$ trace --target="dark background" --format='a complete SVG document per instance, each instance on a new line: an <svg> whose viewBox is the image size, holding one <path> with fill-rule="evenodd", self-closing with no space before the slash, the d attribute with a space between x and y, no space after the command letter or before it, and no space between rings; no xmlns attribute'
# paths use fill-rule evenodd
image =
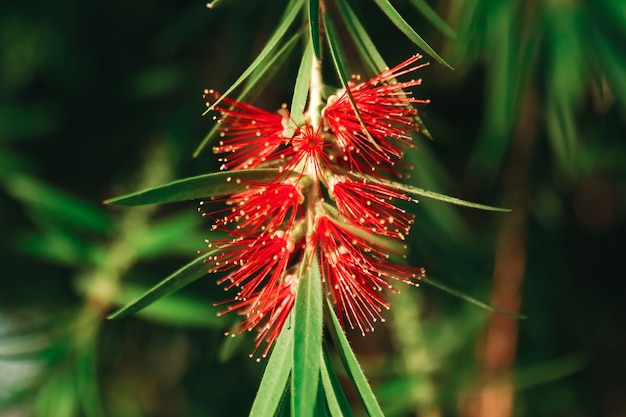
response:
<svg viewBox="0 0 626 417"><path fill-rule="evenodd" d="M223 338L237 317L215 317L224 294L208 276L134 317L108 322L105 315L195 257L210 234L194 203L134 208L103 206L102 199L217 169L216 158L207 150L196 159L190 156L212 125L211 117L203 117L202 89L226 90L256 56L278 21L285 2L241 0L211 11L202 2L138 1L3 2L0 8L0 405L7 416L246 416L265 365L248 358L252 337ZM626 36L626 11L622 1L469 1L430 2L456 32L456 39L443 35L407 1L394 2L414 28L456 68L453 72L434 61L418 75L425 81L414 95L432 100L421 112L434 140L416 137L418 148L407 156L414 169L410 184L467 199L514 209L508 214L476 211L425 200L411 209L417 217L410 239L409 263L426 268L430 276L470 295L529 316L521 321L490 313L427 285L393 296L387 323L368 336L349 335L388 416L626 416L626 336L623 280L626 276L626 145L625 141L626 65L622 44ZM371 3L353 5L388 63L392 66L418 51ZM301 50L299 46L253 104L271 111L290 99ZM353 73L364 69L345 40ZM328 84L339 84L328 65L324 72Z"/></svg>

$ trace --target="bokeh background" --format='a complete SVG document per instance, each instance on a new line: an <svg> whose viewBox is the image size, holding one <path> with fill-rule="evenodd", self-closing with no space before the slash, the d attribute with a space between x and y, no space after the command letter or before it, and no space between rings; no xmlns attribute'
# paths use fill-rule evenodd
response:
<svg viewBox="0 0 626 417"><path fill-rule="evenodd" d="M107 322L106 315L195 257L210 232L192 203L125 208L102 205L105 198L217 169L216 158L208 151L193 159L191 154L212 125L211 117L202 117L204 87L224 91L251 62L273 30L286 2L275 0L241 0L209 11L201 1L144 0L96 2L67 0L2 2L0 14L0 416L131 416L246 416L265 365L248 358L252 337L225 338L223 334L238 318L215 316L225 295L209 275L133 317ZM626 276L626 3L620 0L445 0L428 2L446 23L442 24L416 11L417 0L393 2L425 39L455 68L453 72L434 62L419 75L425 79L415 96L432 99L421 115L434 140L419 136L408 157L414 168L409 184L475 201L514 209L508 214L481 212L426 200L413 208L417 220L410 236L410 262L445 284L502 308L527 314L525 321L493 314L425 284L393 297L387 322L367 337L349 336L388 416L568 416L626 416L626 294L622 282ZM419 51L369 1L353 5L388 63L394 64ZM298 46L254 103L268 111L290 101L301 50ZM350 67L355 74L363 70L355 54ZM325 77L329 84L339 84L329 67Z"/></svg>

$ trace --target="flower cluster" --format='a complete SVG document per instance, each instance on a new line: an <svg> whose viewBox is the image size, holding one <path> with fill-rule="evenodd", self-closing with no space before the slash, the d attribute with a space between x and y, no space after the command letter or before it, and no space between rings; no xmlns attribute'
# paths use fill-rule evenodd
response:
<svg viewBox="0 0 626 417"><path fill-rule="evenodd" d="M423 269L397 265L390 258L401 255L402 244L414 218L398 205L399 200L412 201L388 179L402 176L404 168L401 163L404 149L412 146L411 132L417 130L415 105L428 102L414 98L404 89L420 85L419 78L399 83L396 78L423 67L417 55L363 83L355 76L347 88L327 98L318 127L309 120L294 128L286 106L274 114L207 90L204 97L210 101L221 100L217 107L220 138L213 151L220 155L221 169L232 171L266 168L276 168L276 177L270 182L244 182L245 190L212 201L208 210L204 204L200 212L212 221L214 229L226 232L228 239L208 242L212 253L207 261L211 272L219 274L218 284L237 293L222 313L236 311L246 318L231 334L257 329L256 350L265 341L262 357L266 355L293 307L300 278L315 256L318 260L324 290L345 324L364 333L373 329L374 322L383 320L380 312L389 307L382 292L393 289L392 281L412 283L424 273Z"/></svg>

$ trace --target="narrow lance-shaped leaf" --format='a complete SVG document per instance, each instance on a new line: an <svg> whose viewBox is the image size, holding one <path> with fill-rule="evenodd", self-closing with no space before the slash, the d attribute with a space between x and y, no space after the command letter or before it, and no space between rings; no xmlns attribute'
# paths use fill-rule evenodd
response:
<svg viewBox="0 0 626 417"><path fill-rule="evenodd" d="M441 57L422 39L393 6L388 0L374 0L379 7L399 30L403 32L411 41L421 48L429 55L448 68L454 69Z"/></svg>
<svg viewBox="0 0 626 417"><path fill-rule="evenodd" d="M327 300L327 311L330 323L328 325L331 335L339 351L346 370L363 402L370 417L385 417L372 390L349 343L329 300Z"/></svg>
<svg viewBox="0 0 626 417"><path fill-rule="evenodd" d="M117 319L134 313L146 307L161 298L195 281L208 273L208 269L204 261L214 252L209 252L197 258L193 261L179 269L153 287L147 292L135 300L108 316L109 319Z"/></svg>
<svg viewBox="0 0 626 417"><path fill-rule="evenodd" d="M293 403L292 412L299 417L313 417L315 408L319 381L322 337L323 317L321 278L317 258L313 255L312 261L308 262L304 261L302 265L308 266L305 272L301 276L298 286L294 309L294 361L292 383L292 399Z"/></svg>
<svg viewBox="0 0 626 417"><path fill-rule="evenodd" d="M277 169L256 169L252 170L244 170L233 172L219 172L197 176L171 182L157 187L144 190L106 200L106 204L126 205L126 206L177 202L211 197L229 194L244 190L248 187L245 181L269 182L275 179L281 172Z"/></svg>
<svg viewBox="0 0 626 417"><path fill-rule="evenodd" d="M241 102L247 100L252 100L258 95L288 57L296 44L298 39L302 36L303 31L299 31L287 41L283 47L274 55L270 56L257 66L248 79L240 94L237 96L236 101ZM192 155L195 159L201 151L218 135L220 126L216 122L209 132L205 136Z"/></svg>
<svg viewBox="0 0 626 417"><path fill-rule="evenodd" d="M332 417L349 417L353 415L350 405L341 385L334 372L329 358L326 352L323 352L321 371L321 379L328 408Z"/></svg>
<svg viewBox="0 0 626 417"><path fill-rule="evenodd" d="M454 197L426 190L416 187L372 177L368 177L368 181L391 187L408 194L416 196L420 196L445 202L461 206L490 211L505 212L510 212L511 210L506 208L502 208L471 202Z"/></svg>
<svg viewBox="0 0 626 417"><path fill-rule="evenodd" d="M419 282L423 282L434 287L442 290L450 294L460 298L473 304L490 311L501 314L520 319L526 319L526 316L523 314L511 312L491 305L483 301L479 300L460 291L454 289L430 277L423 276L419 278Z"/></svg>
<svg viewBox="0 0 626 417"><path fill-rule="evenodd" d="M321 59L320 48L320 42L319 19L319 0L308 0L308 13L309 29L310 33L311 41L315 55L317 59Z"/></svg>
<svg viewBox="0 0 626 417"><path fill-rule="evenodd" d="M280 404L282 395L286 388L291 370L293 366L293 355L294 335L293 328L287 324L285 324L274 346L268 362L255 399L249 415L251 417L274 417ZM287 320L287 323L291 322L292 314Z"/></svg>
<svg viewBox="0 0 626 417"><path fill-rule="evenodd" d="M236 101L252 101L261 95L264 89L281 66L289 57L294 48L304 33L304 30L300 30L293 35L274 55L271 55L252 72L241 92L237 97Z"/></svg>

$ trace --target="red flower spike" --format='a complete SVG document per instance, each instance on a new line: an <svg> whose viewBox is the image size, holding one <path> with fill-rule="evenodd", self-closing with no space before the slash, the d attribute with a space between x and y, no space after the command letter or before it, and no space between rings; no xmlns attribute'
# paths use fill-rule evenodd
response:
<svg viewBox="0 0 626 417"><path fill-rule="evenodd" d="M339 162L346 162L350 170L361 172L375 172L379 166L385 167L388 172L396 173L385 165L393 165L403 157L403 147L413 147L409 132L418 128L413 121L418 112L413 108L413 104L423 104L429 101L414 98L402 89L422 84L420 79L400 83L393 80L398 77L424 67L427 63L410 67L422 57L415 55L392 69L388 69L366 82L356 83L359 79L355 77L348 87L369 136L363 131L363 127L353 109L346 91L339 98L331 97L323 111L324 122L336 137L336 143L343 153Z"/></svg>
<svg viewBox="0 0 626 417"><path fill-rule="evenodd" d="M403 241L415 218L396 205L396 200L414 201L393 188L378 183L339 175L346 170L383 176L400 174L404 147L412 146L410 133L418 128L414 123L417 113L413 105L427 102L410 97L403 89L420 85L420 79L399 83L394 79L427 65L418 65L419 56L415 56L363 83L354 78L348 87L366 131L354 111L345 91L341 97L331 97L322 113L322 127L314 127L307 122L293 130L289 126L289 113L285 107L276 114L224 97L219 116L221 140L214 152L222 155L223 169L238 170L267 166L280 167L280 173L269 183L246 182L247 189L213 200L223 206L202 214L214 221L212 228L227 232L231 238L214 242L209 245L218 251L207 259L211 272L220 274L217 283L237 292L220 315L235 311L246 318L229 333L234 335L257 329L254 354L265 344L261 356L265 357L281 331L294 305L299 279L295 272L309 262L313 251L317 251L324 288L343 323L364 333L373 330L374 322L383 321L382 310L389 308L384 296L385 291L397 292L390 283L397 281L412 284L425 273L423 269L397 265L390 261L388 251L392 249L376 242L374 234ZM314 212L327 194L335 201L338 214L346 224L336 220L330 209ZM216 92L206 91L214 99L220 98Z"/></svg>
<svg viewBox="0 0 626 417"><path fill-rule="evenodd" d="M207 263L212 263L211 272L221 272L227 274L217 281L219 285L226 284L225 291L237 287L239 292L232 300L225 302L231 304L218 315L236 311L241 315L247 316L245 320L227 334L236 335L257 327L256 346L251 356L255 354L262 341L268 343L261 357L266 356L273 342L278 335L294 303L298 280L293 275L285 275L294 247L294 242L280 230L271 236L250 236L245 238L216 242L209 246L222 250L219 255L208 257Z"/></svg>
<svg viewBox="0 0 626 417"><path fill-rule="evenodd" d="M387 289L397 292L388 281L395 280L411 284L415 279L424 274L424 270L420 268L409 268L396 265L388 261L388 257L383 251L361 237L354 235L334 223L325 216L318 218L315 236L315 243L319 251L322 278L326 282L326 286L334 301L339 318L345 316L351 329L359 328L363 334L373 330L373 323L377 321L384 321L381 314L383 309L388 309L388 303L382 298L382 290Z"/></svg>
<svg viewBox="0 0 626 417"><path fill-rule="evenodd" d="M300 130L292 139L289 147L282 155L286 162L283 167L283 171L291 171L296 169L302 172L307 172L310 165L313 165L318 179L321 174L321 166L332 168L324 151L327 146L325 139L319 130L315 130L311 125L305 124Z"/></svg>
<svg viewBox="0 0 626 417"><path fill-rule="evenodd" d="M294 249L294 243L287 234L279 230L272 235L248 236L227 240L212 242L209 247L220 250L220 253L207 259L207 263L211 264L210 272L220 272L226 275L216 282L220 285L226 284L225 291L237 287L239 291L233 301L245 301L258 295L259 288L274 288L284 275L290 258L290 254ZM227 309L224 313L237 309L236 305Z"/></svg>
<svg viewBox="0 0 626 417"><path fill-rule="evenodd" d="M219 106L215 109L220 112L222 117L215 117L221 125L219 130L221 139L218 146L213 147L213 152L217 154L229 153L233 155L222 157L219 161L223 163L221 170L240 169L251 169L257 167L265 162L279 157L276 153L277 149L289 140L287 133L289 118L289 113L285 106L277 113L270 113L251 105L225 97L221 99L225 106ZM205 90L205 97L210 94L215 101L220 95L212 90Z"/></svg>
<svg viewBox="0 0 626 417"><path fill-rule="evenodd" d="M256 347L249 357L253 357L263 341L265 341L266 346L261 355L262 358L266 357L275 340L279 335L288 316L294 304L297 291L297 286L299 281L295 275L287 275L280 284L273 288L265 288L260 296L240 302L236 305L242 315L247 315L246 319L230 332L226 334L235 336L244 332L257 328L258 332L255 337Z"/></svg>
<svg viewBox="0 0 626 417"><path fill-rule="evenodd" d="M204 217L210 218L216 223L212 226L212 230L221 229L234 234L241 235L256 233L267 234L275 231L282 227L289 229L293 223L298 213L298 209L304 200L300 187L291 180L288 179L281 183L260 183L248 181L242 182L248 185L250 189L233 194L228 198L221 200L231 207L221 210L202 213ZM231 224L236 224L235 231L231 231L228 227Z"/></svg>
<svg viewBox="0 0 626 417"><path fill-rule="evenodd" d="M365 230L381 235L403 240L410 230L414 217L392 203L394 199L410 201L416 201L411 198L396 191L392 188L381 184L369 183L365 181L356 181L341 177L334 177L330 185L330 191L336 203L338 212L347 220Z"/></svg>

